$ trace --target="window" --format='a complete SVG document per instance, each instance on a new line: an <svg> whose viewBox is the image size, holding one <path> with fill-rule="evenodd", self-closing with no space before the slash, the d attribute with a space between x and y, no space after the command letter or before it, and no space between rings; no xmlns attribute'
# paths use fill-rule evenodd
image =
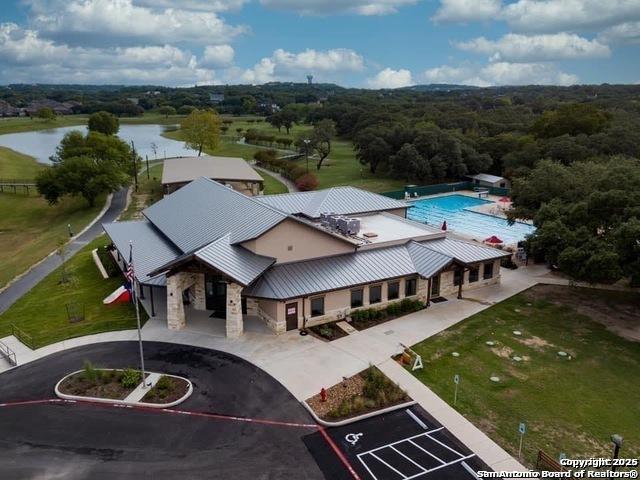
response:
<svg viewBox="0 0 640 480"><path fill-rule="evenodd" d="M370 286L369 291L369 303L371 304L380 303L382 299L382 286L380 285L376 285L374 286Z"/></svg>
<svg viewBox="0 0 640 480"><path fill-rule="evenodd" d="M490 263L486 263L484 264L484 268L483 279L489 279L493 277L493 264L492 262Z"/></svg>
<svg viewBox="0 0 640 480"><path fill-rule="evenodd" d="M416 295L417 287L417 280L416 278L413 278L405 280L405 296L411 296Z"/></svg>
<svg viewBox="0 0 640 480"><path fill-rule="evenodd" d="M363 289L357 289L351 291L351 308L355 308L363 306Z"/></svg>
<svg viewBox="0 0 640 480"><path fill-rule="evenodd" d="M398 299L399 297L399 282L395 281L396 282L389 282L388 285L388 292L387 299L389 300Z"/></svg>
<svg viewBox="0 0 640 480"><path fill-rule="evenodd" d="M324 305L324 297L317 297L311 299L311 316L314 317L324 315L325 308Z"/></svg>
<svg viewBox="0 0 640 480"><path fill-rule="evenodd" d="M476 267L472 267L469 272L469 283L477 282L479 278L479 268L477 265Z"/></svg>
<svg viewBox="0 0 640 480"><path fill-rule="evenodd" d="M454 275L453 282L454 286L459 286L462 282L463 269L457 269L455 270L454 271Z"/></svg>

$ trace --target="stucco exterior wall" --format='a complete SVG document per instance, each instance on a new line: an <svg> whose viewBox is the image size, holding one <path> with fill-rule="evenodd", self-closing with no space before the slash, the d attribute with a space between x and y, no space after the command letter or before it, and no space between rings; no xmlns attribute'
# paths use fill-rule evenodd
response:
<svg viewBox="0 0 640 480"><path fill-rule="evenodd" d="M354 246L295 221L287 219L258 238L241 244L246 248L257 254L276 258L278 263L288 262L352 252L356 250Z"/></svg>
<svg viewBox="0 0 640 480"><path fill-rule="evenodd" d="M399 301L405 298L405 279L417 278L413 276L382 282L378 282L360 287L339 290L311 296L304 299L300 298L281 302L273 300L259 300L261 315L272 329L278 328L282 331L286 331L285 305L289 303L298 302L298 328L303 328L305 314L307 318L306 326L308 327L341 319L353 311L370 308L384 308L391 303ZM494 266L493 277L489 279L483 279L484 263L478 264L480 268L478 281L470 284L468 280L469 272L465 272L463 290L465 292L481 287L499 283L500 279L500 261L496 260L492 262ZM454 272L452 270L441 273L440 295L445 296L457 295L458 287L453 284ZM321 316L311 317L311 299L320 296L325 298L325 314ZM408 297L426 302L428 289L428 280L418 277L416 295ZM363 306L354 309L350 308L351 300L351 290L357 288L363 288ZM370 305L369 286L382 285L382 297L381 302ZM395 281L399 281L399 299L388 300L388 284ZM304 301L304 309L302 305Z"/></svg>
<svg viewBox="0 0 640 480"><path fill-rule="evenodd" d="M262 189L262 185L260 182L244 181L229 181L214 179L212 179L223 183L231 185L233 189L248 196L254 196L259 195ZM167 195L172 193L191 182L181 182L179 183L175 183L163 184L164 194Z"/></svg>

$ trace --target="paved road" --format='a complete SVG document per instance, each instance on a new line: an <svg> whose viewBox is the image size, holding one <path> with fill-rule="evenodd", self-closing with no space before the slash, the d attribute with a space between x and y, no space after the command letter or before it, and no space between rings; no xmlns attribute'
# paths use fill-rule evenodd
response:
<svg viewBox="0 0 640 480"><path fill-rule="evenodd" d="M314 433L316 429L209 418L198 416L80 404L32 404L0 407L0 479L127 479L131 478L194 479L322 479L323 475L305 446L304 438ZM305 410L283 386L259 368L232 355L208 349L145 341L146 365L150 371L159 371L186 376L194 383L194 394L176 409L307 424L313 423ZM136 366L137 342L112 342L81 347L51 355L0 375L0 403L51 398L56 381L67 373L81 368L83 361L88 359L98 366L109 367Z"/></svg>
<svg viewBox="0 0 640 480"><path fill-rule="evenodd" d="M53 255L34 268L28 273L15 282L7 289L0 293L0 314L5 311L14 303L50 273L60 265L60 260L57 255ZM111 222L115 220L124 209L126 203L127 193L127 189L124 188L114 194L111 205L101 218L85 232L77 238L69 245L68 252L69 257L73 255L103 232L102 227L102 223ZM52 251L56 246L52 245Z"/></svg>
<svg viewBox="0 0 640 480"><path fill-rule="evenodd" d="M258 166L252 165L253 168L257 170L265 173L275 178L286 186L289 192L289 193L293 193L298 192L298 188L296 187L295 183L288 179L284 177L280 174Z"/></svg>

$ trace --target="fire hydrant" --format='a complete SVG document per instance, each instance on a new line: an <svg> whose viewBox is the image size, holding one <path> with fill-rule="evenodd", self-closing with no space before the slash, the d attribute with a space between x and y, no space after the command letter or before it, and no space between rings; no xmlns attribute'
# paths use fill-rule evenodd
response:
<svg viewBox="0 0 640 480"><path fill-rule="evenodd" d="M320 392L321 402L326 402L327 398L327 393L325 388L323 387L322 387Z"/></svg>

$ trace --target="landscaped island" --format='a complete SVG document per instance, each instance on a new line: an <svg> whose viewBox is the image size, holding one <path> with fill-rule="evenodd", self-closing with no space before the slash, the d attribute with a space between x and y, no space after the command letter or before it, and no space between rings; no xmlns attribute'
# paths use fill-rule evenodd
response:
<svg viewBox="0 0 640 480"><path fill-rule="evenodd" d="M109 369L97 368L90 362L85 362L84 368L65 377L56 384L55 393L61 398L71 400L101 402L115 402L129 405L148 406L163 408L174 406L181 403L189 397L193 390L192 384L187 379L172 375L153 373L147 372L145 380L146 385L142 385L143 377L142 372L131 368L121 369Z"/></svg>

